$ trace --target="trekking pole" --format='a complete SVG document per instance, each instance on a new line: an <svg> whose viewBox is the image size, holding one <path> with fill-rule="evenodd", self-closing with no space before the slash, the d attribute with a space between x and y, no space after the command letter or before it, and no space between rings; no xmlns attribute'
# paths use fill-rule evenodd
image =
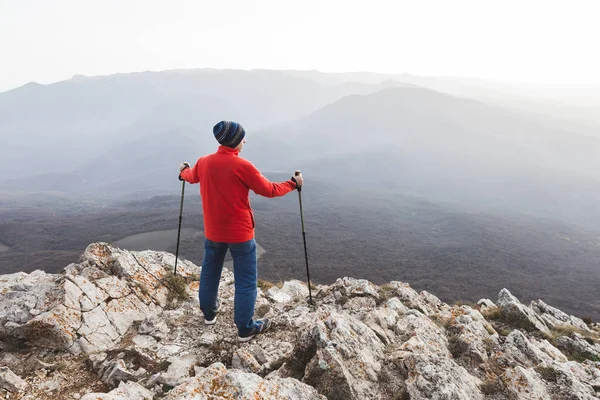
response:
<svg viewBox="0 0 600 400"><path fill-rule="evenodd" d="M176 250L174 271L174 275L177 275L177 265L179 249L180 238L180 234L182 222L182 215L184 199L185 184L184 180L180 178L182 181L182 189L180 205L179 223Z"/></svg>
<svg viewBox="0 0 600 400"><path fill-rule="evenodd" d="M308 259L307 252L306 237L304 219L302 201L301 190L301 186L297 187L297 191L298 189L301 220L303 238L304 246L304 251L306 266L307 277L308 281L309 297L309 304L311 305L313 304L310 279ZM295 171L295 176L299 176L301 173L300 169Z"/></svg>

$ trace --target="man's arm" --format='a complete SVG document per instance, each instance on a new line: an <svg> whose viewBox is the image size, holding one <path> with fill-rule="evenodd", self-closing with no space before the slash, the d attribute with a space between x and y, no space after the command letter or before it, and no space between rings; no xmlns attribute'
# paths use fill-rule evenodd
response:
<svg viewBox="0 0 600 400"><path fill-rule="evenodd" d="M279 183L270 182L267 178L263 176L257 168L253 164L248 163L244 170L243 180L246 185L257 194L266 197L271 198L283 196L288 193L296 189L297 187L296 183L291 179L287 181Z"/></svg>
<svg viewBox="0 0 600 400"><path fill-rule="evenodd" d="M189 164L185 163L182 164L183 169L180 170L180 174L179 176L181 180L185 180L187 182L191 184L194 184L199 182L199 177L198 170L200 162L200 158L196 163L193 168L189 168ZM186 164L188 165L183 165Z"/></svg>

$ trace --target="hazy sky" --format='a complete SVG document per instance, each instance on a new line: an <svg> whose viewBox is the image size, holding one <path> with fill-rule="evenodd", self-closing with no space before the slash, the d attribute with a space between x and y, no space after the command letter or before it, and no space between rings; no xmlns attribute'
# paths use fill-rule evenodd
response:
<svg viewBox="0 0 600 400"><path fill-rule="evenodd" d="M600 22L600 1L475 0L471 1L381 0L265 0L207 1L195 0L0 0L0 92L33 81L47 83L70 78L73 74L95 75L135 71L209 67L223 68L316 69L324 71L366 71L492 78L498 80L556 83L600 83Z"/></svg>

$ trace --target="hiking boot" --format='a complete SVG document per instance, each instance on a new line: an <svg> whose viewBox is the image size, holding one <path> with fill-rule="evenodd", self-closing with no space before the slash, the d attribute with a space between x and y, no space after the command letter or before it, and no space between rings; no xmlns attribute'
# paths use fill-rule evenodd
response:
<svg viewBox="0 0 600 400"><path fill-rule="evenodd" d="M220 300L217 300L217 302L216 306L213 310L213 311L215 314L214 318L211 320L209 320L205 318L205 324L208 325L214 325L216 322L217 318L217 314L219 313L221 306Z"/></svg>
<svg viewBox="0 0 600 400"><path fill-rule="evenodd" d="M257 325L248 335L244 336L238 336L238 338L239 342L244 343L242 342L247 342L256 336L256 335L261 334L265 332L270 328L271 324L270 320L268 318L264 318L266 319L256 321Z"/></svg>

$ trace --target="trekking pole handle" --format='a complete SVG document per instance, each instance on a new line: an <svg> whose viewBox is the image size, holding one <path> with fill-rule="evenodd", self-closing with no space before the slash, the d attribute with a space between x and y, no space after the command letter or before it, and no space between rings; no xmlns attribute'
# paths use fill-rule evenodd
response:
<svg viewBox="0 0 600 400"><path fill-rule="evenodd" d="M299 176L301 173L301 171L299 170L295 170L295 175L293 176ZM300 186L296 189L299 191L301 191L301 186Z"/></svg>

